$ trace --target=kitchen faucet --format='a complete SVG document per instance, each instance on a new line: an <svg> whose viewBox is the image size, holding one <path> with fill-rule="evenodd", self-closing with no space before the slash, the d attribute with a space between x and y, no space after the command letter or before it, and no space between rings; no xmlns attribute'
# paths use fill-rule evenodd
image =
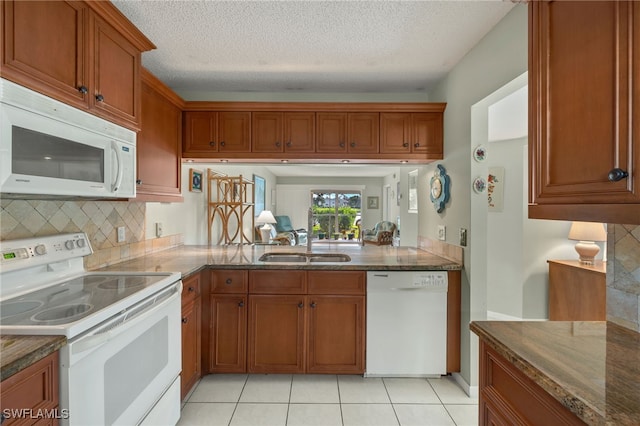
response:
<svg viewBox="0 0 640 426"><path fill-rule="evenodd" d="M308 232L307 243L307 253L311 253L312 251L313 226L313 211L312 207L309 207L308 212L308 224L307 228Z"/></svg>

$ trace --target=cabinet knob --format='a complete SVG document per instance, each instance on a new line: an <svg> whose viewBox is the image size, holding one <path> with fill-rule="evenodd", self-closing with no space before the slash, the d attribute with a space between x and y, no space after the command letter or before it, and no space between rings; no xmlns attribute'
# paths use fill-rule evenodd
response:
<svg viewBox="0 0 640 426"><path fill-rule="evenodd" d="M88 90L86 86L83 85L79 87L78 90L80 93L84 94L88 93Z"/></svg>
<svg viewBox="0 0 640 426"><path fill-rule="evenodd" d="M612 182L616 182L626 178L629 176L628 172L623 170L619 168L613 168L608 174L608 179Z"/></svg>
<svg viewBox="0 0 640 426"><path fill-rule="evenodd" d="M405 142L404 142L402 146L406 148L407 147L409 147L409 143Z"/></svg>
<svg viewBox="0 0 640 426"><path fill-rule="evenodd" d="M137 179L136 182L137 185L141 185L142 184L142 180L141 179Z"/></svg>
<svg viewBox="0 0 640 426"><path fill-rule="evenodd" d="M240 301L242 302L239 302L238 306L240 307L244 307L244 301Z"/></svg>
<svg viewBox="0 0 640 426"><path fill-rule="evenodd" d="M221 141L220 144L220 146L224 147L225 146L225 142L223 141Z"/></svg>
<svg viewBox="0 0 640 426"><path fill-rule="evenodd" d="M414 146L414 147L418 147L421 145L419 143L415 143Z"/></svg>
<svg viewBox="0 0 640 426"><path fill-rule="evenodd" d="M291 147L292 145L292 141L291 143L290 141L286 143L287 148L288 147Z"/></svg>
<svg viewBox="0 0 640 426"><path fill-rule="evenodd" d="M104 100L104 96L100 94L96 95L96 101L101 102L105 101Z"/></svg>
<svg viewBox="0 0 640 426"><path fill-rule="evenodd" d="M352 147L356 147L356 143L355 142L351 142L350 146Z"/></svg>
<svg viewBox="0 0 640 426"><path fill-rule="evenodd" d="M185 324L188 323L188 319L187 317L183 317L181 321L184 325Z"/></svg>
<svg viewBox="0 0 640 426"><path fill-rule="evenodd" d="M345 143L344 142L340 142L339 145L342 149L343 148L345 147Z"/></svg>
<svg viewBox="0 0 640 426"><path fill-rule="evenodd" d="M231 285L232 283L232 279L230 278L226 278L228 279L224 282L228 285Z"/></svg>
<svg viewBox="0 0 640 426"><path fill-rule="evenodd" d="M210 141L209 144L210 146L214 147L216 145L215 141Z"/></svg>
<svg viewBox="0 0 640 426"><path fill-rule="evenodd" d="M190 292L194 292L195 290L195 288L193 287L189 287L188 290Z"/></svg>
<svg viewBox="0 0 640 426"><path fill-rule="evenodd" d="M303 308L304 306L304 305L301 301L298 305L299 308Z"/></svg>
<svg viewBox="0 0 640 426"><path fill-rule="evenodd" d="M311 308L315 308L316 306L315 302L312 302L310 305Z"/></svg>
<svg viewBox="0 0 640 426"><path fill-rule="evenodd" d="M279 142L275 142L275 146L278 147L282 146L281 145L281 142L277 141Z"/></svg>

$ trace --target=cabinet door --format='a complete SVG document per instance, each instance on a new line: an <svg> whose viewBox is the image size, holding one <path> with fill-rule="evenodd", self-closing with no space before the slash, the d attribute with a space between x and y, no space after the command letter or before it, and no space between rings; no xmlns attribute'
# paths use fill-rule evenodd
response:
<svg viewBox="0 0 640 426"><path fill-rule="evenodd" d="M276 296L264 295L249 295L249 302L250 309L249 314L248 363L248 372L253 373L299 373L304 372L304 308L305 296L283 295Z"/></svg>
<svg viewBox="0 0 640 426"><path fill-rule="evenodd" d="M430 159L441 159L443 154L442 118L442 114L430 113L411 113L412 129L412 152L417 153L423 153L428 154Z"/></svg>
<svg viewBox="0 0 640 426"><path fill-rule="evenodd" d="M411 124L411 113L380 113L380 149L381 153L391 153L410 154L412 143Z"/></svg>
<svg viewBox="0 0 640 426"><path fill-rule="evenodd" d="M341 373L360 374L364 372L365 303L364 296L315 296L308 296L308 328L307 371L311 373Z"/></svg>
<svg viewBox="0 0 640 426"><path fill-rule="evenodd" d="M143 81L142 92L141 130L138 134L137 141L137 198L147 201L169 201L168 196L177 201L182 201L181 192L181 165L180 158L182 126L182 115L181 110L150 85Z"/></svg>
<svg viewBox="0 0 640 426"><path fill-rule="evenodd" d="M347 145L349 153L377 153L379 150L379 113L350 113L348 116L348 138Z"/></svg>
<svg viewBox="0 0 640 426"><path fill-rule="evenodd" d="M633 115L640 105L640 89L631 82L640 71L640 35L631 26L638 22L640 6L632 2L557 2L530 2L530 42L529 93L531 118L529 127L530 201L534 204L545 205L562 204L566 205L640 203L640 162L637 141L640 136L640 128ZM629 176L618 181L611 181L608 174L616 168L628 172ZM607 217L594 214L588 219L606 221ZM634 223L640 223L640 217L636 207ZM566 219L580 219L575 215L565 213Z"/></svg>
<svg viewBox="0 0 640 426"><path fill-rule="evenodd" d="M197 298L182 306L182 361L181 384L181 399L184 399L187 394L200 377L201 373L201 342L200 338L201 324L201 315L200 298Z"/></svg>
<svg viewBox="0 0 640 426"><path fill-rule="evenodd" d="M317 146L316 151L320 153L347 153L346 145L347 135L347 113L319 113L315 116L317 120L316 135Z"/></svg>
<svg viewBox="0 0 640 426"><path fill-rule="evenodd" d="M86 109L88 105L88 57L86 50L88 22L87 21L88 11L86 6L79 2L51 1L4 1L1 6L3 14L2 21L4 26L3 61L0 73L3 77L67 103Z"/></svg>
<svg viewBox="0 0 640 426"><path fill-rule="evenodd" d="M251 112L218 112L217 129L217 137L219 146L218 151L221 153L233 153L240 152L247 153L251 151Z"/></svg>
<svg viewBox="0 0 640 426"><path fill-rule="evenodd" d="M247 305L246 295L210 295L210 312L211 318L209 344L209 372L239 373L246 372Z"/></svg>
<svg viewBox="0 0 640 426"><path fill-rule="evenodd" d="M90 105L100 111L104 115L121 124L138 126L140 118L140 66L141 58L140 51L109 24L92 13L90 33L93 37L93 50L94 54L93 71L93 93L90 97Z"/></svg>
<svg viewBox="0 0 640 426"><path fill-rule="evenodd" d="M300 153L315 152L315 112L285 112L283 116L284 132L284 144L285 152Z"/></svg>
<svg viewBox="0 0 640 426"><path fill-rule="evenodd" d="M217 115L211 112L185 112L183 116L184 131L183 140L183 148L185 152L218 152L218 145L215 134L216 121Z"/></svg>
<svg viewBox="0 0 640 426"><path fill-rule="evenodd" d="M252 146L253 152L260 152L265 153L272 152L276 153L283 152L284 143L283 140L283 114L279 112L252 112Z"/></svg>

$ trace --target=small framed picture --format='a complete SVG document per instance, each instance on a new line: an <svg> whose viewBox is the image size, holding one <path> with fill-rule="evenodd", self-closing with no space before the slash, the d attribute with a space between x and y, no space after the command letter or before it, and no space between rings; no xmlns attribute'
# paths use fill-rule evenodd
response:
<svg viewBox="0 0 640 426"><path fill-rule="evenodd" d="M189 191L194 192L202 192L203 177L203 173L201 170L191 169L190 170L189 187Z"/></svg>
<svg viewBox="0 0 640 426"><path fill-rule="evenodd" d="M371 196L367 197L367 208L370 209L378 209L379 207L379 197L375 196Z"/></svg>

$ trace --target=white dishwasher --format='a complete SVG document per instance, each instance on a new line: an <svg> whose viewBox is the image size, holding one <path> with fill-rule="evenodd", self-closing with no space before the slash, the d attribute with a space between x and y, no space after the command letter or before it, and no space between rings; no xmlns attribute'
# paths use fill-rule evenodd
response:
<svg viewBox="0 0 640 426"><path fill-rule="evenodd" d="M365 377L423 377L438 376L446 373L447 298L448 282L446 271L368 271L367 276L367 319L366 370Z"/></svg>

